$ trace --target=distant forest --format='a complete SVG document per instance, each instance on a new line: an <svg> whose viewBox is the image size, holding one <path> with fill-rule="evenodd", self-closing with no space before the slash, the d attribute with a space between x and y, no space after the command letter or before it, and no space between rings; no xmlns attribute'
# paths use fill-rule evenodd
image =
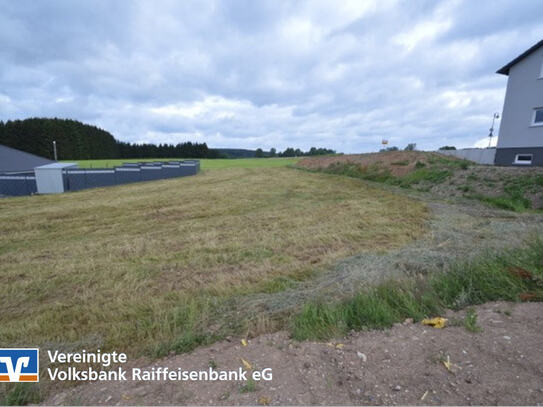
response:
<svg viewBox="0 0 543 407"><path fill-rule="evenodd" d="M282 153L273 148L268 152L259 149L255 150L237 149L209 149L206 143L196 143L188 142L176 144L137 144L118 141L108 132L95 126L85 124L75 120L52 118L31 118L23 120L0 122L0 144L54 160L53 141L56 141L58 160L65 160L103 159L112 158L230 158L267 157L287 157L335 154L334 150L323 148L312 148L306 152L289 147Z"/></svg>
<svg viewBox="0 0 543 407"><path fill-rule="evenodd" d="M95 159L118 158L216 158L220 156L220 152L208 148L206 143L196 143L186 142L175 145L165 144L156 145L152 144L135 144L118 141L108 132L95 126L84 124L78 121L64 119L32 118L30 119L0 122L0 144L38 155L47 158L54 159L52 141L56 140L58 159Z"/></svg>

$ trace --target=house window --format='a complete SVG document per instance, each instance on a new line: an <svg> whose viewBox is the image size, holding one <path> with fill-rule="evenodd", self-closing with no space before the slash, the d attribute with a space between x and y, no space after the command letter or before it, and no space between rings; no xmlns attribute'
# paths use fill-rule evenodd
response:
<svg viewBox="0 0 543 407"><path fill-rule="evenodd" d="M514 164L529 165L533 164L532 163L533 155L531 154L517 154L515 157L515 159Z"/></svg>
<svg viewBox="0 0 543 407"><path fill-rule="evenodd" d="M543 108L538 108L534 110L533 120L532 124L535 125L543 125Z"/></svg>

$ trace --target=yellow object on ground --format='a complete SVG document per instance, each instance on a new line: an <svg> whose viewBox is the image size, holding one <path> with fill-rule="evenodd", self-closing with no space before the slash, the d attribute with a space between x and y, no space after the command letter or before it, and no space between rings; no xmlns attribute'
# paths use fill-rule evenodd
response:
<svg viewBox="0 0 543 407"><path fill-rule="evenodd" d="M258 404L261 405L265 405L265 406L269 405L270 401L271 400L267 397L263 396L258 399Z"/></svg>
<svg viewBox="0 0 543 407"><path fill-rule="evenodd" d="M443 362L444 365L449 372L454 373L457 371L455 370L461 370L461 367L451 362L450 359L449 355L447 355L447 360Z"/></svg>
<svg viewBox="0 0 543 407"><path fill-rule="evenodd" d="M250 370L252 369L252 365L248 362L242 358L241 357L241 361L242 363L246 369Z"/></svg>
<svg viewBox="0 0 543 407"><path fill-rule="evenodd" d="M429 319L424 319L420 322L424 325L427 325L432 326L435 328L444 328L448 320L445 318L440 317L437 317Z"/></svg>

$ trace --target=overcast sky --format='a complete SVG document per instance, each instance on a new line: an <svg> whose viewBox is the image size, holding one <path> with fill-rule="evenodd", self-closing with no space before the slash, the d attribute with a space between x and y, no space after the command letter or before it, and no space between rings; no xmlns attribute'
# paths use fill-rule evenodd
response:
<svg viewBox="0 0 543 407"><path fill-rule="evenodd" d="M207 142L210 147L274 148L324 146L344 152L364 152L378 149L383 138L400 147L414 141L420 149L434 149L446 144L466 147L485 142L494 112L501 112L507 78L494 72L543 37L542 2L534 0L486 1L406 1L385 0L369 1L234 1L42 1L0 0L0 120L46 117L72 118L104 128L120 140L133 142L174 143L186 141Z"/></svg>

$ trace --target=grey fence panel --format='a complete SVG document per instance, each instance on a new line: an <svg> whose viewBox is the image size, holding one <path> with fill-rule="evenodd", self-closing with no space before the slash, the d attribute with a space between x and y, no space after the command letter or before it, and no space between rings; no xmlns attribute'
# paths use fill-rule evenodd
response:
<svg viewBox="0 0 543 407"><path fill-rule="evenodd" d="M86 175L86 170L67 170L64 172L65 184L65 191L76 191L81 190L87 188Z"/></svg>
<svg viewBox="0 0 543 407"><path fill-rule="evenodd" d="M141 171L138 165L135 167L116 167L115 172L116 180L117 184L122 184L129 183L138 182L142 181L141 175Z"/></svg>
<svg viewBox="0 0 543 407"><path fill-rule="evenodd" d="M185 160L184 163L187 164L195 165L196 167L196 171L195 173L199 172L200 168L200 161L198 160Z"/></svg>
<svg viewBox="0 0 543 407"><path fill-rule="evenodd" d="M27 190L28 190L30 194L34 194L37 193L37 185L35 176L27 176L26 181Z"/></svg>
<svg viewBox="0 0 543 407"><path fill-rule="evenodd" d="M194 164L185 162L180 165L180 176L186 176L193 175L197 174L198 170L198 167Z"/></svg>
<svg viewBox="0 0 543 407"><path fill-rule="evenodd" d="M163 178L172 178L180 176L180 169L179 171L180 165L166 164L162 166Z"/></svg>
<svg viewBox="0 0 543 407"><path fill-rule="evenodd" d="M186 161L174 161L166 163L159 162L147 163L125 163L121 166L113 169L68 169L63 172L64 191L76 191L89 188L110 186L143 181L147 181L193 175L197 174L199 170L199 161L188 160ZM37 192L37 187L35 177L33 172L28 173L6 174L0 174L0 195L15 196L20 196L29 195Z"/></svg>
<svg viewBox="0 0 543 407"><path fill-rule="evenodd" d="M29 195L33 194L37 192L37 188L35 178L35 176L21 175L0 175L0 195L11 196L22 196Z"/></svg>
<svg viewBox="0 0 543 407"><path fill-rule="evenodd" d="M115 170L113 169L102 169L96 170L86 170L86 176L87 188L101 187L110 186L116 185Z"/></svg>
<svg viewBox="0 0 543 407"><path fill-rule="evenodd" d="M65 177L67 181L65 190L74 191L89 188L112 186L117 184L114 169L80 169L76 170L65 170Z"/></svg>
<svg viewBox="0 0 543 407"><path fill-rule="evenodd" d="M156 166L142 166L141 168L140 166L142 178L143 181L157 180L163 178L162 173L162 167Z"/></svg>

